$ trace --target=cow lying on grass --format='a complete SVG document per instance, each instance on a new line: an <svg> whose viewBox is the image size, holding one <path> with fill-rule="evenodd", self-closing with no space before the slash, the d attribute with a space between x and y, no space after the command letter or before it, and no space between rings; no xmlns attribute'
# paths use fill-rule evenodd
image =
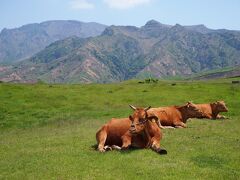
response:
<svg viewBox="0 0 240 180"><path fill-rule="evenodd" d="M217 119L225 119L226 117L222 115L218 114L221 112L228 112L228 107L227 109L226 105L224 101L217 101L212 103L206 104L194 104L205 114L200 118Z"/></svg>
<svg viewBox="0 0 240 180"><path fill-rule="evenodd" d="M166 150L160 148L160 141L162 138L162 134L160 129L155 122L156 116L148 116L147 111L150 107L146 108L137 108L130 105L130 106L134 111L133 115L128 118L117 119L113 119L101 127L99 131L96 134L96 138L98 145L98 149L100 152L104 152L109 149L122 149L120 150L128 149L131 145L131 147L142 148L147 148L149 147L155 151L161 154L167 154Z"/></svg>
<svg viewBox="0 0 240 180"><path fill-rule="evenodd" d="M194 104L190 102L188 102L188 103L182 106L174 106L166 107L152 108L147 111L148 114L153 116L157 116L160 121L161 126L162 126L165 128L174 128L172 127L179 128L185 128L187 127L186 124L187 119L191 118L202 117L206 115Z"/></svg>

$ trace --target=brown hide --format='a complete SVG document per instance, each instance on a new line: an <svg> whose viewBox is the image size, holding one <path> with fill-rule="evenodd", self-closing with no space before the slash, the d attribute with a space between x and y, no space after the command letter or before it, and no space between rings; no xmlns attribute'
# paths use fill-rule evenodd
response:
<svg viewBox="0 0 240 180"><path fill-rule="evenodd" d="M206 104L196 104L196 106L205 114L199 118L217 119L226 118L223 116L218 114L221 112L228 112L228 107L227 109L226 105L224 101L215 101L217 102Z"/></svg>
<svg viewBox="0 0 240 180"><path fill-rule="evenodd" d="M176 106L166 107L152 108L149 110L148 111L149 114L157 116L160 121L161 125L163 126L182 127L187 127L186 124L185 124L188 118L202 117L204 114L193 104L189 102L183 106Z"/></svg>
<svg viewBox="0 0 240 180"><path fill-rule="evenodd" d="M113 119L101 127L99 131L96 133L96 137L98 145L98 151L104 152L106 146L111 146L116 145L121 147L121 149L126 149L130 146L141 148L145 148L150 146L154 150L162 154L166 154L166 150L160 149L160 141L162 137L162 134L160 129L154 121L150 121L157 117L149 117L147 114L147 109L139 108L135 108L133 115L128 118L117 119Z"/></svg>
<svg viewBox="0 0 240 180"><path fill-rule="evenodd" d="M134 136L132 140L132 135L129 130L131 126L132 121L128 118L127 118L115 119L115 118L111 120L103 126L102 126L98 132L97 131L96 138L98 143L98 145L101 140L101 139L106 138L105 143L104 141L104 146L109 145L107 146L116 145L122 147L124 146L126 149L131 143L131 141L134 141L136 147L143 148L146 144L144 137L139 134L138 136ZM123 144L123 140L124 138L126 139L125 142L125 144ZM107 137L102 137L105 136Z"/></svg>

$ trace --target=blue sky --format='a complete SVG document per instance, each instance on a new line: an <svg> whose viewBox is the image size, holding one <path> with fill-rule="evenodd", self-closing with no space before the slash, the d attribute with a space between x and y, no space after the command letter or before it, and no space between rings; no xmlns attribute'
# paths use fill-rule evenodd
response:
<svg viewBox="0 0 240 180"><path fill-rule="evenodd" d="M37 23L48 20L77 20L85 22L97 22L108 25L134 25L139 27L144 25L148 20L153 19L165 24L169 24L173 25L177 23L185 25L205 24L208 28L218 29L222 28L240 30L240 0L0 0L0 31L4 28L11 28L18 27L25 24L32 23Z"/></svg>

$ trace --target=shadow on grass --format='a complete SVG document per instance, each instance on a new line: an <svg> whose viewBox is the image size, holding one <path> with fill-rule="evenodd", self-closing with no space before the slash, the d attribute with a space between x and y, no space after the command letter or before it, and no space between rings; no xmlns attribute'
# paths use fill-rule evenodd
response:
<svg viewBox="0 0 240 180"><path fill-rule="evenodd" d="M125 152L127 154L137 150L142 150L142 148L138 148L130 146L128 149L122 150L108 150L105 152L117 151L124 154ZM97 151L98 146L99 145L95 144L91 146L91 150L93 150Z"/></svg>
<svg viewBox="0 0 240 180"><path fill-rule="evenodd" d="M129 154L133 152L145 149L151 150L152 152L156 153L158 152L156 152L150 148L139 148L131 146L127 149L123 150L109 150L104 153L108 152L117 151L122 154ZM168 152L164 149L162 149L161 152L157 153L160 155L166 155L167 153ZM95 145L93 145L91 146L91 150L97 151L97 147L98 147L96 143Z"/></svg>

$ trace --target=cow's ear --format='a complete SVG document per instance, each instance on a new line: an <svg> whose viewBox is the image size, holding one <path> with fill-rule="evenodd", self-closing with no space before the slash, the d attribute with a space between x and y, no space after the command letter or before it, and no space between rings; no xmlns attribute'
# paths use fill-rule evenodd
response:
<svg viewBox="0 0 240 180"><path fill-rule="evenodd" d="M222 100L217 101L218 104L221 104L226 103Z"/></svg>
<svg viewBox="0 0 240 180"><path fill-rule="evenodd" d="M214 107L218 106L218 102L214 102L210 104L213 106Z"/></svg>
<svg viewBox="0 0 240 180"><path fill-rule="evenodd" d="M188 101L186 104L188 108L189 107L193 105L193 102L192 101Z"/></svg>
<svg viewBox="0 0 240 180"><path fill-rule="evenodd" d="M129 118L132 122L133 120L133 118L130 114Z"/></svg>

